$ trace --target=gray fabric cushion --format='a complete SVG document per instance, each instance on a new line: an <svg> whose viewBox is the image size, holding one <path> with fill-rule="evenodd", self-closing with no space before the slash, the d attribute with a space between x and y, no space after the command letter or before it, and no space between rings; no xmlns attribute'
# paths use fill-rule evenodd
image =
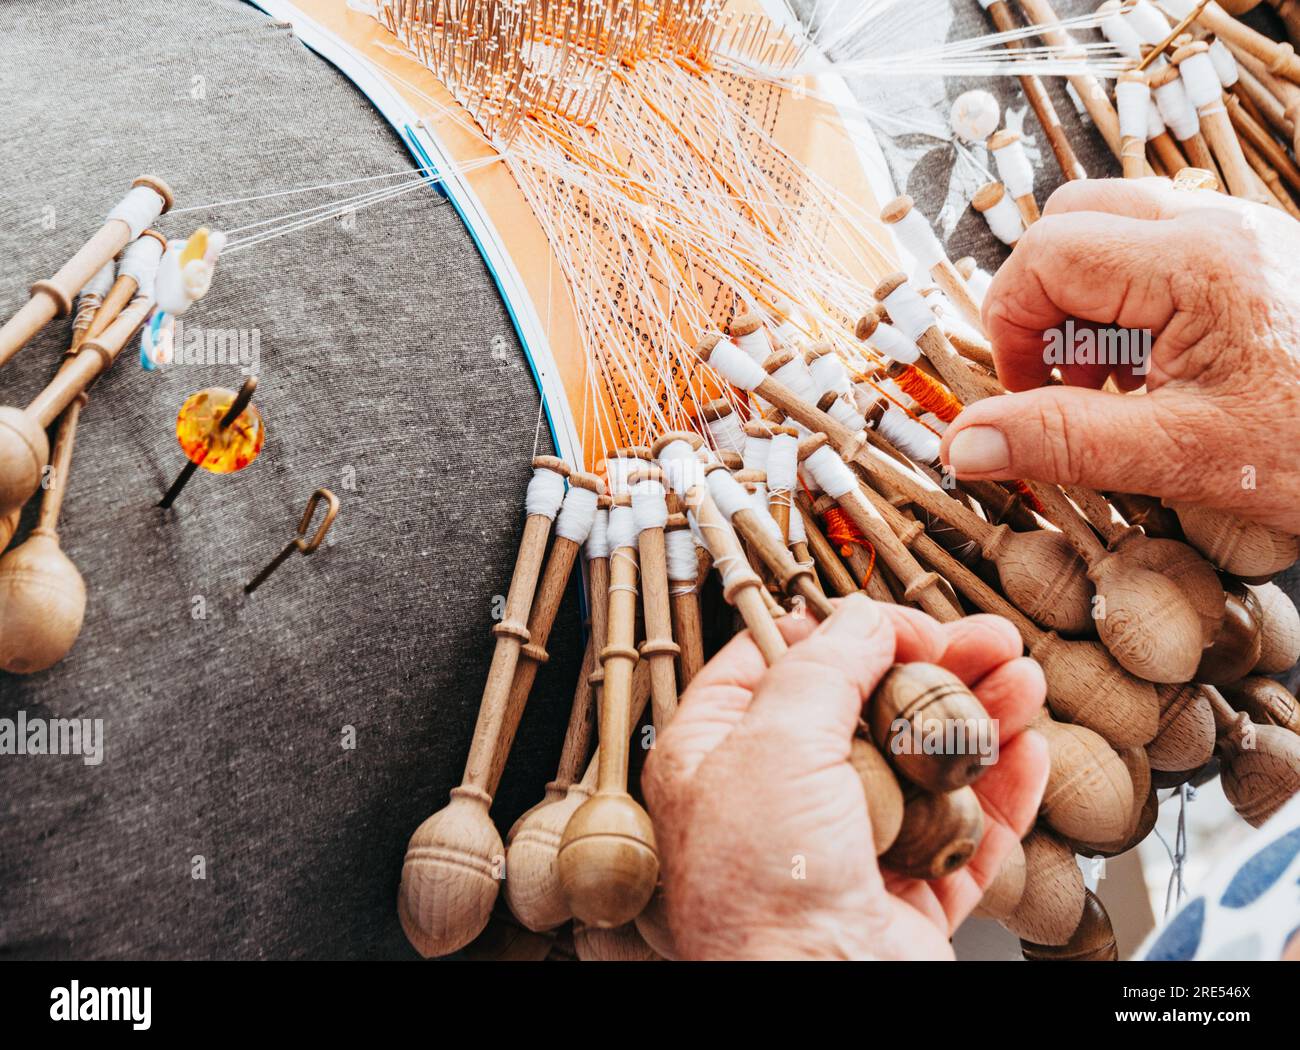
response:
<svg viewBox="0 0 1300 1050"><path fill-rule="evenodd" d="M174 436L175 413L186 396L207 386L239 387L238 367L183 365L144 375L131 347L93 391L83 419L60 533L90 590L85 629L68 659L27 679L0 674L0 716L104 718L106 759L96 768L69 757L0 757L0 956L413 957L395 921L394 898L407 836L459 780L491 651L492 598L507 588L538 414L537 392L499 296L457 214L427 187L357 214L351 229L333 220L232 256L220 265L212 293L185 318L198 326L260 333L260 403L269 436L260 460L232 477L198 472L168 517L154 506L185 461ZM0 95L6 99L6 196L0 203L0 317L20 306L31 280L49 275L84 241L138 173L155 172L170 181L181 207L410 168L403 145L349 82L256 9L230 0L213 4L90 0L0 6ZM538 798L558 753L579 654L577 600L567 602L496 806L504 825ZM241 586L287 542L313 488L330 486L343 502L328 545L307 559L296 556L248 600ZM50 377L69 328L59 320L0 372L0 402L25 404ZM355 187L161 220L168 235L185 236L202 221L229 227L356 191ZM191 879L193 856L206 857L207 880ZM356 727L356 750L340 746L345 725ZM55 208L56 228L41 228L44 206ZM208 618L191 617L200 595Z"/></svg>

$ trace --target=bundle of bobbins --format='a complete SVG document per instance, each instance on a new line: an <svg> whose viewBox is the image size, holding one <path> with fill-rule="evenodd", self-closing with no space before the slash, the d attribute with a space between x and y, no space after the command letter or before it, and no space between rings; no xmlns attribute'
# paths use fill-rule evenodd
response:
<svg viewBox="0 0 1300 1050"><path fill-rule="evenodd" d="M675 951L653 828L629 776L631 748L654 738L636 730L646 709L661 729L704 659L726 637L704 638L700 593L715 586L769 661L784 651L780 615L829 615L833 597L864 590L878 599L918 605L945 622L980 610L1009 618L1048 679L1048 704L1032 724L1047 740L1051 766L1038 824L999 872L978 911L1014 931L1031 959L1112 959L1117 953L1104 907L1085 887L1076 857L1115 856L1149 835L1158 813L1157 787L1189 780L1217 756L1227 795L1244 819L1258 825L1300 787L1300 704L1269 675L1300 659L1300 613L1266 576L1283 562L1275 533L1218 514L1081 490L999 489L1034 527L1018 529L992 518L989 495L940 483L930 464L906 455L866 415L829 404L852 396L853 374L835 345L799 348L762 318L745 311L740 339L707 332L696 353L728 386L728 397L699 406L696 432L675 432L606 454L603 481L542 458L525 504L527 523L465 780L449 805L412 836L398 910L412 942L427 956L510 944L510 951L550 952L554 933L572 923L572 949L580 959L672 959ZM994 731L974 694L941 668L910 664L892 670L865 705L850 757L862 780L882 867L915 878L939 878L966 863L980 842L983 817L972 785L986 768L974 754L932 754L897 746L898 737L956 721ZM555 782L502 842L487 810L554 613L555 587L565 578L583 542L590 585L591 632ZM993 377L963 357L895 279L866 334L891 323L887 344L955 404L996 390ZM559 527L543 572L550 523L577 488L585 493L583 528ZM1165 624L1131 597L1150 588L1181 612ZM1099 593L1130 622L1109 629L1093 615ZM592 708L599 710L598 745L590 755ZM502 878L510 921L495 907ZM1249 584L1226 571L1246 564ZM1154 640L1132 633L1156 623ZM892 404L917 426L920 414Z"/></svg>
<svg viewBox="0 0 1300 1050"><path fill-rule="evenodd" d="M70 339L51 381L25 408L0 406L0 551L14 538L23 506L43 487L38 516L29 536L0 558L0 669L24 675L48 669L68 654L80 634L88 594L82 576L60 544L57 528L68 485L75 437L89 386L114 363L154 307L153 277L167 242L148 226L172 205L172 192L160 178L140 176L97 231L52 277L33 283L28 301L0 328L0 366L5 363L56 316L73 314ZM52 451L46 430L57 424Z"/></svg>

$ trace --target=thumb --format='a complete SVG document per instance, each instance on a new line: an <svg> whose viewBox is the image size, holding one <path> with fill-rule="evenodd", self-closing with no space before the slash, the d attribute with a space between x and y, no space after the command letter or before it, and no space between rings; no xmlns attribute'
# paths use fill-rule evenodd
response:
<svg viewBox="0 0 1300 1050"><path fill-rule="evenodd" d="M948 428L941 443L941 461L961 479L1022 479L1179 499L1197 499L1215 479L1209 477L1218 458L1210 449L1228 432L1210 399L1187 390L1163 389L1149 394L1127 395L1078 387L1056 386L988 398L966 407Z"/></svg>

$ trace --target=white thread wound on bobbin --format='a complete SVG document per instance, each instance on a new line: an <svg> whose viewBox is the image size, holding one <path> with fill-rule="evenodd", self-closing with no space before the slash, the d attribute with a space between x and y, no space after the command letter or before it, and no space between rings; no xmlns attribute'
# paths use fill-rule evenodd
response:
<svg viewBox="0 0 1300 1050"><path fill-rule="evenodd" d="M1121 137L1146 141L1149 126L1148 115L1151 99L1149 86L1143 80L1119 81L1115 88Z"/></svg>
<svg viewBox="0 0 1300 1050"><path fill-rule="evenodd" d="M746 436L745 443L742 453L742 469L766 472L770 452L771 438L751 434Z"/></svg>
<svg viewBox="0 0 1300 1050"><path fill-rule="evenodd" d="M986 221L990 229L999 240L1008 245L1014 245L1024 233L1024 227L1019 210L1009 195L1004 193L995 204L983 212Z"/></svg>
<svg viewBox="0 0 1300 1050"><path fill-rule="evenodd" d="M526 490L525 507L528 517L539 514L554 520L565 495L565 479L560 473L548 467L536 467Z"/></svg>
<svg viewBox="0 0 1300 1050"><path fill-rule="evenodd" d="M137 186L132 188L120 202L108 213L107 220L119 220L125 222L129 229L132 241L137 238L159 217L165 205L165 200L155 190L147 186Z"/></svg>
<svg viewBox="0 0 1300 1050"><path fill-rule="evenodd" d="M991 274L977 265L966 280L967 286L978 303L982 304L988 292L992 278Z"/></svg>
<svg viewBox="0 0 1300 1050"><path fill-rule="evenodd" d="M793 507L789 519L789 538L791 544L807 542L807 535L802 512L798 507Z"/></svg>
<svg viewBox="0 0 1300 1050"><path fill-rule="evenodd" d="M767 376L761 365L740 349L736 344L726 340L721 340L713 347L707 363L725 380L735 386L748 391L754 390Z"/></svg>
<svg viewBox="0 0 1300 1050"><path fill-rule="evenodd" d="M851 385L843 363L835 352L828 352L813 359L807 367L818 397L832 390L838 393L846 393Z"/></svg>
<svg viewBox="0 0 1300 1050"><path fill-rule="evenodd" d="M843 398L838 398L827 408L827 414L847 428L855 432L862 430L866 426L864 415L851 404Z"/></svg>
<svg viewBox="0 0 1300 1050"><path fill-rule="evenodd" d="M803 358L797 355L771 375L775 380L788 388L801 400L812 403L818 399L812 377Z"/></svg>
<svg viewBox="0 0 1300 1050"><path fill-rule="evenodd" d="M1216 38L1210 45L1209 56L1214 66L1219 80L1223 87L1227 88L1236 84L1239 78L1238 66L1234 54L1222 40Z"/></svg>
<svg viewBox="0 0 1300 1050"><path fill-rule="evenodd" d="M870 344L892 360L901 364L913 364L920 358L920 351L913 340L906 337L896 328L889 324L880 322L869 339Z"/></svg>
<svg viewBox="0 0 1300 1050"><path fill-rule="evenodd" d="M598 504L598 494L592 490L575 485L570 485L564 499L555 524L556 535L580 544L588 539L595 521Z"/></svg>
<svg viewBox="0 0 1300 1050"><path fill-rule="evenodd" d="M1179 71L1189 103L1198 110L1221 101L1222 95L1222 87L1213 61L1207 52L1202 51L1187 57L1179 64Z"/></svg>
<svg viewBox="0 0 1300 1050"><path fill-rule="evenodd" d="M1013 199L1031 195L1034 189L1034 171L1021 139L1016 139L1002 147L992 151L1000 178L1007 192Z"/></svg>
<svg viewBox="0 0 1300 1050"><path fill-rule="evenodd" d="M1134 27L1125 19L1118 7L1103 18L1100 27L1104 36L1124 57L1137 61L1142 58L1142 41Z"/></svg>
<svg viewBox="0 0 1300 1050"><path fill-rule="evenodd" d="M878 428L881 434L906 455L917 462L932 463L938 459L940 448L939 438L896 406L890 405L879 420Z"/></svg>
<svg viewBox="0 0 1300 1050"><path fill-rule="evenodd" d="M766 467L767 487L774 491L784 491L793 489L796 483L798 466L798 438L789 434L777 434L770 440Z"/></svg>
<svg viewBox="0 0 1300 1050"><path fill-rule="evenodd" d="M916 259L917 263L927 271L945 260L946 253L926 218L914 206L899 220L893 224L893 228L902 247Z"/></svg>
<svg viewBox="0 0 1300 1050"><path fill-rule="evenodd" d="M1160 135L1167 133L1167 129L1161 116L1159 110L1153 97L1149 97L1147 112L1147 129L1146 133L1147 141L1151 141ZM1151 92L1148 86L1148 95Z"/></svg>
<svg viewBox="0 0 1300 1050"><path fill-rule="evenodd" d="M670 581L682 583L689 583L693 586L698 570L695 540L690 529L676 528L666 532L665 539L667 574ZM676 591L672 593L689 593L690 587L683 591Z"/></svg>
<svg viewBox="0 0 1300 1050"><path fill-rule="evenodd" d="M1199 119L1195 110L1192 106L1181 78L1175 78L1154 89L1154 95L1161 118L1180 141L1190 138L1199 131Z"/></svg>
<svg viewBox="0 0 1300 1050"><path fill-rule="evenodd" d="M612 552L625 547L635 547L637 532L632 507L623 505L616 505L609 511L608 540Z"/></svg>
<svg viewBox="0 0 1300 1050"><path fill-rule="evenodd" d="M659 452L658 463L670 488L683 496L688 495L691 490L703 481L703 466L689 443L683 440L676 439L667 443Z"/></svg>
<svg viewBox="0 0 1300 1050"><path fill-rule="evenodd" d="M760 325L758 329L744 335L734 337L734 343L749 359L760 365L772 352L772 344L764 327Z"/></svg>
<svg viewBox="0 0 1300 1050"><path fill-rule="evenodd" d="M163 252L163 246L157 238L150 236L146 237L142 236L130 243L122 252L119 265L119 275L133 277L140 286L152 281L152 277L156 274Z"/></svg>
<svg viewBox="0 0 1300 1050"><path fill-rule="evenodd" d="M740 510L750 509L749 494L741 484L725 469L717 469L709 472L706 476L707 485L719 510L728 521Z"/></svg>
<svg viewBox="0 0 1300 1050"><path fill-rule="evenodd" d="M80 291L79 298L83 298L93 295L101 298L109 292L114 281L114 265L111 259L100 267Z"/></svg>
<svg viewBox="0 0 1300 1050"><path fill-rule="evenodd" d="M824 445L804 459L803 465L817 481L820 488L833 498L838 499L857 488L856 478L840 456L829 446Z"/></svg>
<svg viewBox="0 0 1300 1050"><path fill-rule="evenodd" d="M585 550L588 560L608 558L610 553L608 534L608 526L609 512L605 509L597 509L585 545Z"/></svg>
<svg viewBox="0 0 1300 1050"><path fill-rule="evenodd" d="M706 421L706 425L714 445L717 449L741 452L745 446L746 437L743 426L734 410L716 419Z"/></svg>
<svg viewBox="0 0 1300 1050"><path fill-rule="evenodd" d="M667 523L668 513L663 485L656 479L644 479L633 485L631 494L633 515L637 533L654 528L664 528Z"/></svg>
<svg viewBox="0 0 1300 1050"><path fill-rule="evenodd" d="M630 491L628 479L632 473L646 469L651 465L648 461L637 457L615 456L606 458L606 473L611 495L625 495Z"/></svg>
<svg viewBox="0 0 1300 1050"><path fill-rule="evenodd" d="M937 320L924 298L912 288L910 282L902 282L883 301L893 323L904 337L915 343L928 329L937 325Z"/></svg>
<svg viewBox="0 0 1300 1050"><path fill-rule="evenodd" d="M750 508L754 513L764 529L770 533L784 545L785 539L780 527L771 513L768 494L765 485L756 485L753 491L747 492Z"/></svg>
<svg viewBox="0 0 1300 1050"><path fill-rule="evenodd" d="M1146 0L1137 0L1136 4L1128 9L1123 16L1143 44L1155 46L1163 42L1168 35L1171 27L1167 20ZM1166 6L1171 6L1173 0L1166 0ZM1179 19L1183 16L1175 14Z"/></svg>

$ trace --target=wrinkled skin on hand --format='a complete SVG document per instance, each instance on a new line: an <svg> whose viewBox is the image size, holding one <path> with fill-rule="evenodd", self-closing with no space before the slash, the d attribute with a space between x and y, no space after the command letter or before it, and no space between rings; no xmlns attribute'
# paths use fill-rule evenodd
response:
<svg viewBox="0 0 1300 1050"><path fill-rule="evenodd" d="M709 663L686 691L673 722L659 735L644 772L643 786L658 838L670 928L680 957L696 959L877 958L951 958L950 934L975 906L1007 855L1033 822L1048 772L1044 739L1023 729L1044 701L1045 685L1039 665L1022 656L1022 640L1008 622L994 616L973 616L945 626L919 611L855 596L840 601L836 613L820 626L805 617L786 616L778 622L791 648L769 669L748 634L740 634ZM968 866L943 879L927 882L882 872L876 859L864 790L849 760L850 743L864 702L893 662L938 663L964 679L1000 726L1000 760L973 785L985 810L985 834Z"/></svg>
<svg viewBox="0 0 1300 1050"><path fill-rule="evenodd" d="M1203 504L1300 534L1300 224L1279 211L1207 191L1176 191L1167 179L1072 181L1056 191L992 282L982 310L1000 378L1011 394L968 406L943 436L942 455L960 477L1005 479L1021 477ZM1069 320L1082 327L1115 325L1152 331L1153 341L1149 375L1103 364L1062 367L1065 385L1047 386L1044 332ZM1142 396L1128 396L1098 389L1112 373L1121 390L1148 389Z"/></svg>

